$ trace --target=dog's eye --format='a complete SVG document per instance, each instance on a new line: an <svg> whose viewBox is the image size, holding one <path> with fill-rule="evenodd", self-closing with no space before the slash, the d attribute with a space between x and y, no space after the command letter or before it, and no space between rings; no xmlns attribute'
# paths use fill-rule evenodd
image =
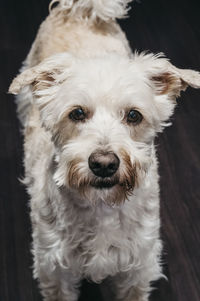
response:
<svg viewBox="0 0 200 301"><path fill-rule="evenodd" d="M74 121L81 121L85 120L86 116L85 112L84 111L81 107L74 109L69 115L70 119L72 119Z"/></svg>
<svg viewBox="0 0 200 301"><path fill-rule="evenodd" d="M133 110L130 110L127 116L127 122L129 123L138 124L142 121L143 117L141 113L136 110L132 109Z"/></svg>

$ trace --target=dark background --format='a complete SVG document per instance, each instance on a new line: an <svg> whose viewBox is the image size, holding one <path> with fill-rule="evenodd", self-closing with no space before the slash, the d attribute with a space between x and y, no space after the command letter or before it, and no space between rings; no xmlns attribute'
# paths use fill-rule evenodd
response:
<svg viewBox="0 0 200 301"><path fill-rule="evenodd" d="M23 176L22 153L22 138L19 131L19 124L15 111L14 97L6 93L11 80L15 76L31 46L39 25L48 13L48 0L0 0L0 7L0 139L0 239L0 301L41 301L37 288L37 284L32 279L31 269L32 261L29 249L31 242L30 234L31 228L29 220L28 197L23 186L19 182L18 178ZM160 165L162 236L164 243L164 251L163 262L168 281L162 280L153 285L157 288L152 295L151 301L200 301L200 170L200 91L189 89L178 101L176 112L173 118L173 125L160 135L156 141ZM130 14L130 18L120 22L127 35L133 49L165 53L177 67L200 70L200 5L199 0L142 0L141 3L136 2ZM82 290L81 301L102 301L99 286L85 283Z"/></svg>

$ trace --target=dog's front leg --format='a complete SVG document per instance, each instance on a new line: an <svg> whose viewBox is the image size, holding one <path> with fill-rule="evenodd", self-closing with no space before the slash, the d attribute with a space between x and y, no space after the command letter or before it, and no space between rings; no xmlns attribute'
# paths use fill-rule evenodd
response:
<svg viewBox="0 0 200 301"><path fill-rule="evenodd" d="M149 294L145 292L139 287L135 286L135 287L130 288L127 293L125 297L121 300L122 299L118 299L116 300L125 301L148 301L148 298Z"/></svg>
<svg viewBox="0 0 200 301"><path fill-rule="evenodd" d="M79 288L81 280L81 279L80 275L75 275L77 274L73 273L68 269L67 270L62 268L61 267L59 275L60 281L60 295L58 300L61 301L77 301L79 296Z"/></svg>
<svg viewBox="0 0 200 301"><path fill-rule="evenodd" d="M50 273L48 273L42 269L40 269L38 276L39 280L39 284L44 301L77 301L79 296L79 286L80 280L79 276L75 276L73 273L68 270L58 267L54 272Z"/></svg>
<svg viewBox="0 0 200 301"><path fill-rule="evenodd" d="M149 282L143 282L137 281L135 277L135 273L131 271L132 272L122 273L113 278L112 283L113 281L113 285L112 285L115 297L114 300L117 301L147 301L148 299L150 287Z"/></svg>
<svg viewBox="0 0 200 301"><path fill-rule="evenodd" d="M64 256L67 252L66 247L63 247L63 238L64 232L58 232L54 224L49 224L43 220L39 219L33 225L33 244L34 266L34 278L38 279L41 293L45 301L78 301L79 291L78 289L81 278L81 273L75 271L70 267L66 264ZM40 216L43 211L40 208Z"/></svg>
<svg viewBox="0 0 200 301"><path fill-rule="evenodd" d="M125 289L123 289L124 295L122 298L116 298L116 301L148 301L148 298L149 294L141 289L139 286L133 286L126 291ZM118 291L117 295L122 295L121 292Z"/></svg>

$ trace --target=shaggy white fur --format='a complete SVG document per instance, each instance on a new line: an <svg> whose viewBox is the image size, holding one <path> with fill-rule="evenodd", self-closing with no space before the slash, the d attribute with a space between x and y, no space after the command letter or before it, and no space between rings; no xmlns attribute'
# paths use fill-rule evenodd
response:
<svg viewBox="0 0 200 301"><path fill-rule="evenodd" d="M11 85L10 92L18 95L18 109L24 129L25 139L25 183L31 198L30 202L33 233L34 277L39 280L42 295L46 301L77 301L79 293L78 288L82 279L87 278L98 283L108 278L113 295L112 301L147 301L151 289L150 282L162 277L160 258L162 246L159 236L160 219L159 214L159 193L157 163L153 138L166 127L176 104L175 99L188 85L200 89L200 75L197 71L177 69L163 55L141 54L132 54L124 35L113 19L125 15L128 1L114 0L102 1L98 0L78 1L61 0L59 6L53 9L41 27L21 72Z"/></svg>
<svg viewBox="0 0 200 301"><path fill-rule="evenodd" d="M72 0L53 0L50 4L50 11L52 7L55 3L59 3L60 5L59 9L66 11L66 14L74 19L81 19L87 16L87 18L93 21L99 19L103 20L104 21L108 21L111 19L122 18L126 17L128 10L127 4L133 1L131 0L78 0L80 1Z"/></svg>

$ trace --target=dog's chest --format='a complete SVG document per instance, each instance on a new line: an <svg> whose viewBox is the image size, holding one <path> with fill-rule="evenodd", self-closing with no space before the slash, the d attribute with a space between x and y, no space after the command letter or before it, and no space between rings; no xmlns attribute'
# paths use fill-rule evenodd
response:
<svg viewBox="0 0 200 301"><path fill-rule="evenodd" d="M91 215L80 218L73 227L73 241L71 238L70 254L71 262L73 262L73 268L78 268L85 276L90 278L94 281L100 281L106 277L118 273L119 271L128 269L134 261L133 254L133 246L132 237L134 236L133 232L133 228L128 227L124 219L123 213L119 209L115 209L101 206Z"/></svg>

